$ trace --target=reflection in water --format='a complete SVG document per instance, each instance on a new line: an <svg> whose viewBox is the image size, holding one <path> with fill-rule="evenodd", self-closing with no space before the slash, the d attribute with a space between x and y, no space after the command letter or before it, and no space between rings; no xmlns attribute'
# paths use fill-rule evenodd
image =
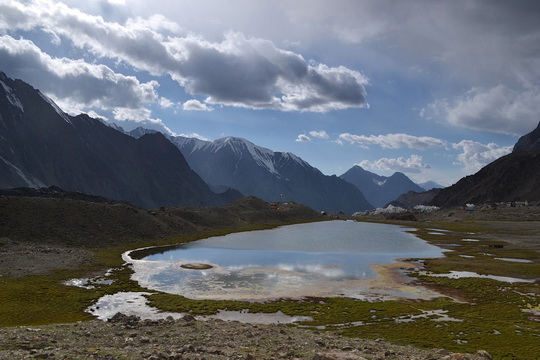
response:
<svg viewBox="0 0 540 360"><path fill-rule="evenodd" d="M145 287L197 299L261 300L284 297L324 296L346 296L364 298L370 290L368 281L376 276L371 264L390 264L398 258L424 258L441 256L441 249L431 245L405 232L400 227L388 225L338 221L286 226L271 230L239 233L196 241L162 253L147 256L140 260L131 260L127 254L126 259L134 264L134 278ZM201 270L185 269L180 266L187 263L209 263L213 268Z"/></svg>

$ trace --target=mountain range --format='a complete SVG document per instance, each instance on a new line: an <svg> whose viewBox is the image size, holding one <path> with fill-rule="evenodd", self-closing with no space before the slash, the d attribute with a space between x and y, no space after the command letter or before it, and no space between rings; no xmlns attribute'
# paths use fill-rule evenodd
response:
<svg viewBox="0 0 540 360"><path fill-rule="evenodd" d="M106 197L111 199L127 201L146 208L183 205L223 205L226 201L223 197L211 191L207 185L189 166L178 149L160 133L148 134L136 139L120 132L84 114L73 117L66 114L50 99L38 90L20 80L12 80L0 71L0 188L57 186L65 190Z"/></svg>
<svg viewBox="0 0 540 360"><path fill-rule="evenodd" d="M21 80L12 80L0 71L0 188L13 188L22 187L39 188L55 186L65 190L130 202L141 207L223 205L243 195L254 195L268 201L286 200L301 203L316 209L334 212L342 211L348 213L372 208L359 189L335 176L327 176L292 153L275 152L257 146L244 139L228 138L210 142L178 137L166 137L160 133L144 130L136 136L129 136L116 126L111 126L84 114L73 116L66 114L47 96Z"/></svg>
<svg viewBox="0 0 540 360"><path fill-rule="evenodd" d="M267 201L291 201L304 204L314 209L336 212L352 213L356 211L369 209L373 207L365 198L361 191L351 184L335 176L327 176L294 154L286 152L277 152L254 144L246 139L230 137L209 141L179 136L168 137L181 151L192 169L200 175L205 182L214 188L225 186L236 189L245 195L252 195ZM154 130L138 128L128 133L134 137L138 137Z"/></svg>
<svg viewBox="0 0 540 360"><path fill-rule="evenodd" d="M232 137L209 141L177 136L166 136L151 130L137 129L127 134L120 128L85 115L71 116L65 113L47 96L21 80L12 80L0 71L0 188L30 187L35 188L55 186L65 190L129 202L142 207L223 205L243 195L253 195L267 201L294 201L319 210L351 213L385 205L408 193L407 202L414 202L415 192L426 201L422 188L400 172L386 178L355 166L339 177L325 175L305 161L291 153L274 151L256 145L244 139ZM462 205L467 202L540 201L540 123L537 128L519 139L512 153L493 162L475 174L462 179L452 186L439 191L430 204L444 207Z"/></svg>

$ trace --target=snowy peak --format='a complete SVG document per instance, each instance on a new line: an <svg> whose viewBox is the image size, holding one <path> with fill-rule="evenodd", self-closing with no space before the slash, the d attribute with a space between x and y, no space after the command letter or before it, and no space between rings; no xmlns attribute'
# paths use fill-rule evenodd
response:
<svg viewBox="0 0 540 360"><path fill-rule="evenodd" d="M304 167L310 167L309 164L294 154L286 152L277 152L257 145L245 139L237 137L227 137L211 141L205 141L198 139L182 137L173 137L172 142L179 147L186 156L198 151L202 151L214 154L225 152L229 152L237 159L246 161L250 159L256 163L260 167L272 174L279 177L282 176L279 169L282 165L284 161L291 161Z"/></svg>
<svg viewBox="0 0 540 360"><path fill-rule="evenodd" d="M325 175L294 154L286 152L277 152L257 145L245 139L236 137L227 137L211 141L176 136L170 139L183 153L191 168L199 174L205 182L212 186L227 186L238 190L245 195L253 195L267 201L279 201L283 199L298 202L319 210L353 212L371 207L360 191L350 184L336 177L330 177Z"/></svg>

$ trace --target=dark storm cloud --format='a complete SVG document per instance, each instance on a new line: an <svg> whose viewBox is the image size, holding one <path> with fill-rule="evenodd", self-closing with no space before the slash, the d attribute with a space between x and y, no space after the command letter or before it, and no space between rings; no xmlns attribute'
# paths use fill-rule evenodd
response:
<svg viewBox="0 0 540 360"><path fill-rule="evenodd" d="M307 111L324 112L330 110L366 106L365 85L369 82L363 74L344 67L329 67L325 65L313 65L297 54L277 48L271 41L244 37L241 33L227 32L221 42L210 42L190 34L184 36L164 17L144 19L132 19L123 24L106 22L102 17L89 15L61 4L46 0L27 3L2 5L11 16L0 15L0 27L7 31L22 29L41 29L61 39L68 39L74 45L99 57L109 58L155 75L169 75L191 94L205 96L208 103L260 109L272 109L286 111Z"/></svg>

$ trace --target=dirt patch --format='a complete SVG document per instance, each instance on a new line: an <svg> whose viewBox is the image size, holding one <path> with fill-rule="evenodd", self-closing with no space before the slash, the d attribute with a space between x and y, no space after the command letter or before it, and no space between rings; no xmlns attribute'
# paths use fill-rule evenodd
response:
<svg viewBox="0 0 540 360"><path fill-rule="evenodd" d="M18 278L33 275L45 274L55 270L75 269L86 263L90 263L93 257L93 253L83 249L68 248L49 245L38 245L12 241L8 238L0 238L0 276Z"/></svg>

